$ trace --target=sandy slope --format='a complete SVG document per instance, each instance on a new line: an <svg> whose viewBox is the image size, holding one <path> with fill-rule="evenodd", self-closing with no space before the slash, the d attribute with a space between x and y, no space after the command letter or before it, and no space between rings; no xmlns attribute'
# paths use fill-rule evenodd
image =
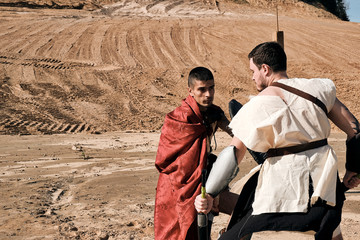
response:
<svg viewBox="0 0 360 240"><path fill-rule="evenodd" d="M276 19L273 8L255 8L247 4L232 4L224 2L217 4L208 4L198 1L122 1L95 11L12 8L2 7L0 14L0 101L2 108L0 115L0 133L64 133L106 131L132 129L160 129L165 114L178 105L180 100L186 96L186 77L189 70L196 66L203 65L214 71L217 87L216 103L225 109L231 97L246 103L250 94L256 94L248 68L247 53L259 42L272 40L272 35L276 30ZM280 28L285 34L285 47L288 54L290 76L303 77L328 77L335 81L339 96L359 118L359 95L356 87L360 70L358 66L360 25L356 23L342 22L332 18L319 18L315 15L326 16L323 11L299 3L293 7L286 5L280 6Z"/></svg>

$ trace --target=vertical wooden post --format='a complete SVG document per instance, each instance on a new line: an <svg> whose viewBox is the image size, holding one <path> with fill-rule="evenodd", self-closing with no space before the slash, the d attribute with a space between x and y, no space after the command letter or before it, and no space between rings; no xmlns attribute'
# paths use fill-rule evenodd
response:
<svg viewBox="0 0 360 240"><path fill-rule="evenodd" d="M279 27L278 12L278 5L276 5L276 10L277 26L277 30L273 35L273 41L274 41L278 42L284 49L284 33L283 31L279 31Z"/></svg>
<svg viewBox="0 0 360 240"><path fill-rule="evenodd" d="M276 12L277 26L277 33L279 31L279 27L278 14L278 6L276 3Z"/></svg>
<svg viewBox="0 0 360 240"><path fill-rule="evenodd" d="M278 31L274 33L273 36L273 41L276 41L278 43L284 48L284 32L282 31Z"/></svg>

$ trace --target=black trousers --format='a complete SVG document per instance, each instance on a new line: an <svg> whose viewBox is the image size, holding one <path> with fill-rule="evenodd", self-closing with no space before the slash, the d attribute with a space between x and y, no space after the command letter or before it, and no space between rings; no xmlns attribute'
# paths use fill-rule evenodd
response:
<svg viewBox="0 0 360 240"><path fill-rule="evenodd" d="M343 185L338 178L336 190L336 206L332 207L326 204L321 200L312 206L308 208L308 212L304 213L269 213L257 215L251 215L253 211L251 206L253 202L258 176L258 172L246 183L236 205L235 209L226 232L219 238L222 240L235 239L239 239L251 233L263 231L298 231L303 232L312 230L316 232L315 237L316 240L325 240L332 239L333 232L340 223L343 204L345 198ZM312 193L312 185L310 182L310 196Z"/></svg>

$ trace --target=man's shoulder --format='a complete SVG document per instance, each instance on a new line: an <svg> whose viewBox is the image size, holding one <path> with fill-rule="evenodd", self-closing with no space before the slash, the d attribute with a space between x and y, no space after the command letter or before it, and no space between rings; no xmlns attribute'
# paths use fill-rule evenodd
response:
<svg viewBox="0 0 360 240"><path fill-rule="evenodd" d="M307 92L311 94L315 94L319 92L323 92L327 93L332 94L336 92L336 88L334 83L331 79L325 78L290 78L292 79L282 80L280 81L285 84L301 90Z"/></svg>
<svg viewBox="0 0 360 240"><path fill-rule="evenodd" d="M166 114L167 119L168 118L175 119L178 121L183 122L187 122L196 117L194 116L196 115L191 107L184 101L182 101L182 104L174 109L174 110Z"/></svg>
<svg viewBox="0 0 360 240"><path fill-rule="evenodd" d="M221 109L222 108L214 104L212 104L209 108L208 106L208 110L215 113L220 114L224 114L224 111Z"/></svg>
<svg viewBox="0 0 360 240"><path fill-rule="evenodd" d="M286 84L287 83L291 83L303 85L308 85L312 83L315 83L328 85L332 85L334 84L332 80L328 78L289 78L291 79L281 80L280 81Z"/></svg>
<svg viewBox="0 0 360 240"><path fill-rule="evenodd" d="M185 113L189 113L193 112L193 111L191 107L186 101L186 99L183 99L181 103L181 105L177 106L175 109L168 113L169 114L174 114Z"/></svg>
<svg viewBox="0 0 360 240"><path fill-rule="evenodd" d="M207 119L211 121L210 122L220 121L225 115L224 112L219 106L215 105L211 105L206 111L204 114L205 114Z"/></svg>

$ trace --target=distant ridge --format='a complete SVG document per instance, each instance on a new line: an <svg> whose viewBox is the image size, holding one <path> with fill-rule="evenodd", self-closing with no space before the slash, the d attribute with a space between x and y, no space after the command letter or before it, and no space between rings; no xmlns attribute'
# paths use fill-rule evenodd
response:
<svg viewBox="0 0 360 240"><path fill-rule="evenodd" d="M141 5L145 4L148 5L152 2L156 3L169 1L167 0L135 0L131 1L117 0L100 0L96 1L92 0L39 0L35 1L17 0L0 0L0 6L7 7L23 7L36 9L37 8L62 9L77 9L94 10L102 8L107 5L112 4L124 4L135 3ZM314 11L310 8L306 8L301 4L304 3L326 11L336 16L341 20L350 21L346 13L346 8L343 0L283 0L279 1L259 0L201 0L204 4L216 6L223 2L233 2L239 4L249 4L250 6L261 7L274 7L276 3L281 7L289 8L290 6L297 7L307 11ZM177 3L182 2L200 2L198 1L185 0L183 1L177 1Z"/></svg>

